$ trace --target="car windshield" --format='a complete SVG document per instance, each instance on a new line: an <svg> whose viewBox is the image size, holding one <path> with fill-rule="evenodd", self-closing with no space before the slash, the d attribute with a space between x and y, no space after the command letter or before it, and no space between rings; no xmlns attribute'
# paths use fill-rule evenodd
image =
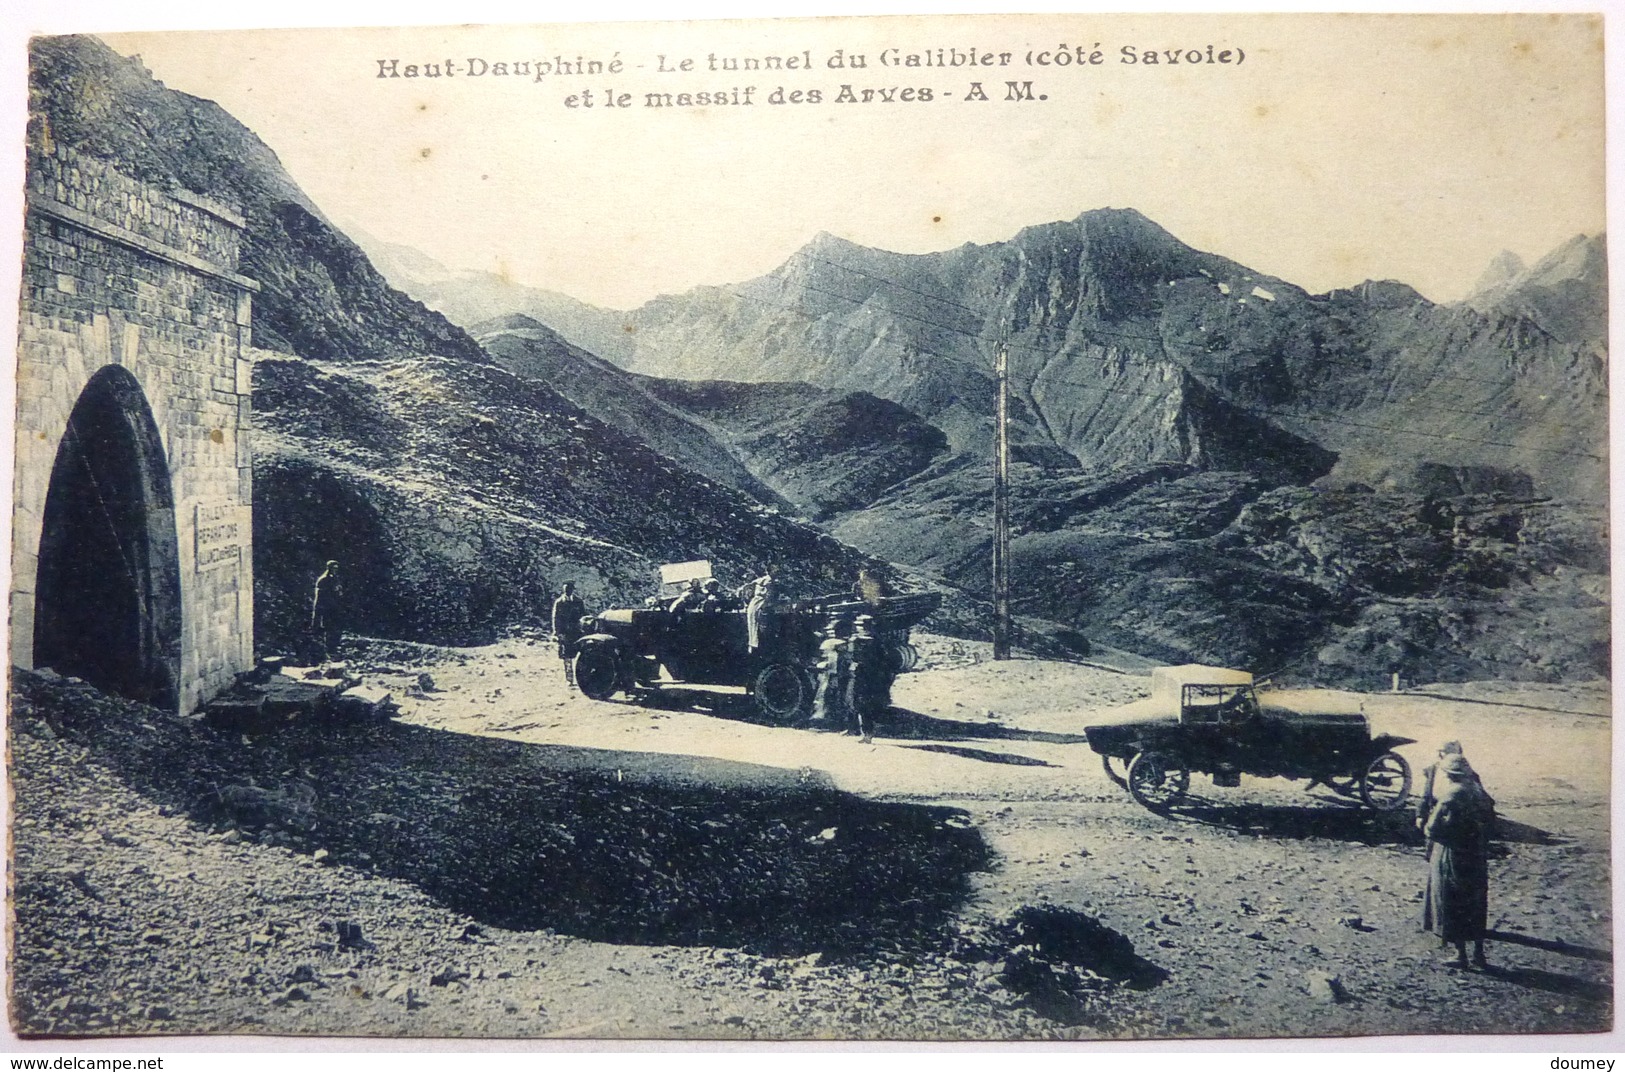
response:
<svg viewBox="0 0 1625 1072"><path fill-rule="evenodd" d="M1258 704L1252 685L1223 684L1186 684L1182 689L1181 721L1187 723L1232 722L1250 717L1258 712Z"/></svg>

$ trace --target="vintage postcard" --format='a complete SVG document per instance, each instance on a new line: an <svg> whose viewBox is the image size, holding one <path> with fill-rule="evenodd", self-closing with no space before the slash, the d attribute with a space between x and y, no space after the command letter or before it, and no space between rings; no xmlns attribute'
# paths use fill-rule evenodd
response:
<svg viewBox="0 0 1625 1072"><path fill-rule="evenodd" d="M1603 30L1600 15L1186 15L900 17L40 36L29 46L11 551L9 1029L22 1038L207 1035L633 1040L1123 1040L1595 1034L1613 1029Z"/></svg>

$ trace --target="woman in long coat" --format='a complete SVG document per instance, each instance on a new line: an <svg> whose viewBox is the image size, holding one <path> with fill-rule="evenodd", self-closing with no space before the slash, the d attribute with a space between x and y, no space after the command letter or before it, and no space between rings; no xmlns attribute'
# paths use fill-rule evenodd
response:
<svg viewBox="0 0 1625 1072"><path fill-rule="evenodd" d="M1473 963L1480 968L1486 965L1483 943L1487 928L1488 848L1494 825L1494 804L1463 757L1459 755L1442 756L1437 771L1440 781L1434 788L1435 800L1423 830L1428 842L1429 873L1424 912L1424 927L1438 935L1443 942L1457 946L1456 967L1468 967L1466 942L1474 943Z"/></svg>

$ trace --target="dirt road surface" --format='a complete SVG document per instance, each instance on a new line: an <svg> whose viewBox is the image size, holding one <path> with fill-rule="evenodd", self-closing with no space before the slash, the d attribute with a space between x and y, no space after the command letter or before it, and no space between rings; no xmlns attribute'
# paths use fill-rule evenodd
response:
<svg viewBox="0 0 1625 1072"><path fill-rule="evenodd" d="M1441 741L1459 739L1497 801L1503 825L1492 862L1490 971L1454 971L1418 924L1425 860L1406 813L1382 818L1297 782L1249 779L1229 790L1195 776L1190 803L1165 816L1144 810L1104 774L1081 729L1149 691L1145 676L1032 660L991 663L985 645L926 637L923 670L898 679L895 715L868 740L754 722L741 706L681 696L661 708L587 700L569 689L547 642L520 638L466 651L373 644L356 661L400 700L398 723L347 740L227 737L105 710L85 717L85 690L27 690L13 725L18 933L13 1013L23 1033L251 1032L601 1038L1134 1038L1601 1031L1612 1025L1608 704L1603 686L1452 685L1424 693L1316 695L1314 702L1368 713L1374 729L1417 739L1401 750L1419 773ZM292 816L223 814L220 781L265 793Z"/></svg>

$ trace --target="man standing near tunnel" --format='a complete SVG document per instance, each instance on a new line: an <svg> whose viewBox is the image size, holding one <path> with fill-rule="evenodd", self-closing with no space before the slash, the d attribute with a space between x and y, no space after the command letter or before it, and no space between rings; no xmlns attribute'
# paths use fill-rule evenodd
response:
<svg viewBox="0 0 1625 1072"><path fill-rule="evenodd" d="M323 571L317 578L314 584L307 634L307 647L306 658L312 661L329 661L343 637L343 590L338 560L328 560Z"/></svg>

